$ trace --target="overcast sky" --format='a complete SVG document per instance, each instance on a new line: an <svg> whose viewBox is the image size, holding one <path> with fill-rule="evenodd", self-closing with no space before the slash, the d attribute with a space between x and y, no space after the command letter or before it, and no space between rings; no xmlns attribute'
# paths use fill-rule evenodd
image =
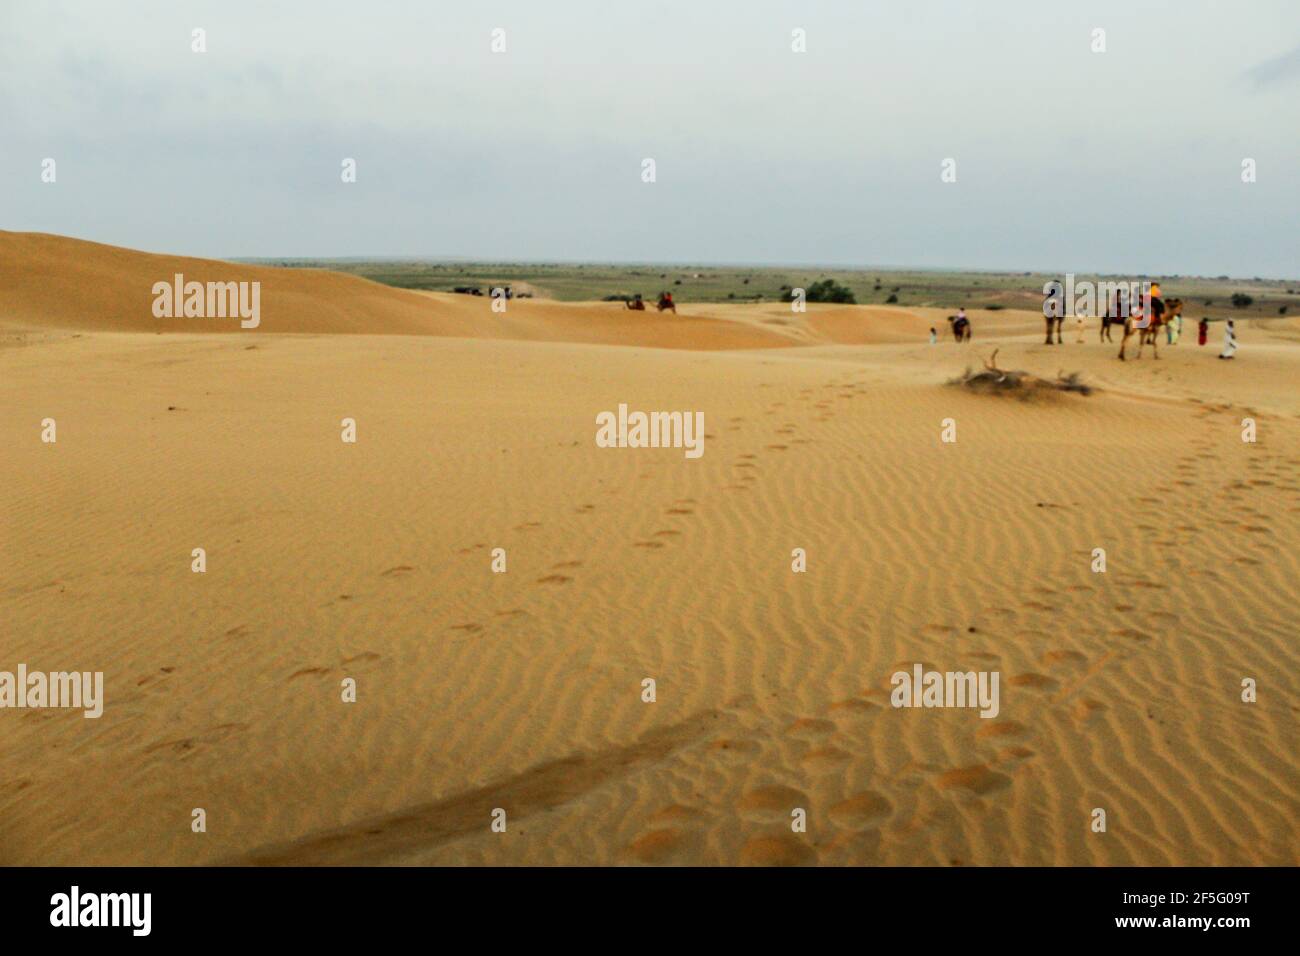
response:
<svg viewBox="0 0 1300 956"><path fill-rule="evenodd" d="M1300 277L1300 4L1293 0L1052 2L1041 0L793 0L348 2L0 1L0 228L52 232L150 250L219 257L419 255L494 259L784 263ZM357 159L358 182L340 182L343 158ZM206 30L207 53L191 52L191 30ZM956 159L957 182L941 183L941 162ZM491 30L505 29L506 53L491 53ZM57 162L57 183L40 182L45 157ZM657 182L641 182L642 159L656 160ZM807 53L791 52L793 29L806 30ZM1093 29L1105 29L1106 53L1092 53ZM1240 181L1246 157L1257 163L1257 182Z"/></svg>

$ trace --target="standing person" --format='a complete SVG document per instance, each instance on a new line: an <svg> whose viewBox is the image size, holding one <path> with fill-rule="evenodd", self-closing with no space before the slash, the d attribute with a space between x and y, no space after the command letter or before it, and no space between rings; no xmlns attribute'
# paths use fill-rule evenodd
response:
<svg viewBox="0 0 1300 956"><path fill-rule="evenodd" d="M1218 358L1222 359L1232 359L1237 349L1234 321L1229 319L1226 324L1223 350Z"/></svg>
<svg viewBox="0 0 1300 956"><path fill-rule="evenodd" d="M1084 344L1085 316L1081 313L1076 314L1076 323L1077 331L1076 344Z"/></svg>
<svg viewBox="0 0 1300 956"><path fill-rule="evenodd" d="M1198 322L1198 345L1203 346L1207 344L1209 324L1208 318L1204 317Z"/></svg>
<svg viewBox="0 0 1300 956"><path fill-rule="evenodd" d="M929 342L933 347L937 342L937 333L935 328L931 327L929 331Z"/></svg>

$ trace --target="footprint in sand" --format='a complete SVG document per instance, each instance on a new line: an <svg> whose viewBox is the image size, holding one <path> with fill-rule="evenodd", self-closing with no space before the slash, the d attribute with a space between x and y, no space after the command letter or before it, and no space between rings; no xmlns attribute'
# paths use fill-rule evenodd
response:
<svg viewBox="0 0 1300 956"><path fill-rule="evenodd" d="M985 763L944 771L936 779L936 785L943 790L958 789L981 795L991 793L1005 788L1011 784L1011 779L1005 775L992 770Z"/></svg>
<svg viewBox="0 0 1300 956"><path fill-rule="evenodd" d="M670 826L689 825L703 820L707 816L700 809L680 804L670 804L652 813L647 819L647 823L653 826Z"/></svg>
<svg viewBox="0 0 1300 956"><path fill-rule="evenodd" d="M312 667L298 670L289 676L288 681L292 681L299 677L312 675L325 674L329 673L331 669L324 667Z"/></svg>
<svg viewBox="0 0 1300 956"><path fill-rule="evenodd" d="M570 582L573 578L560 574L551 574L537 579L536 583L543 584L564 584Z"/></svg>
<svg viewBox="0 0 1300 956"><path fill-rule="evenodd" d="M381 576L388 577L401 576L414 570L412 566L402 565L385 570L381 574Z"/></svg>
<svg viewBox="0 0 1300 956"><path fill-rule="evenodd" d="M833 823L844 828L858 830L879 826L893 813L893 804L877 792L868 790L854 795L836 804L829 809L828 814Z"/></svg>
<svg viewBox="0 0 1300 956"><path fill-rule="evenodd" d="M463 631L467 633L477 633L483 631L483 625L476 622L470 622L451 626L449 629Z"/></svg>
<svg viewBox="0 0 1300 956"><path fill-rule="evenodd" d="M1042 663L1049 667L1059 664L1082 665L1088 659L1081 653L1070 650L1056 650L1046 652L1041 659Z"/></svg>
<svg viewBox="0 0 1300 956"><path fill-rule="evenodd" d="M789 821L793 810L798 807L808 809L808 799L801 791L782 785L769 785L752 789L743 795L739 804L739 809L743 815L751 819L761 821Z"/></svg>
<svg viewBox="0 0 1300 956"><path fill-rule="evenodd" d="M694 514L693 509L679 508L671 508L666 511L667 514L676 515L690 515Z"/></svg>
<svg viewBox="0 0 1300 956"><path fill-rule="evenodd" d="M811 847L791 834L772 834L752 837L742 848L740 854L740 864L746 866L803 866L814 865L817 861L817 855Z"/></svg>
<svg viewBox="0 0 1300 956"><path fill-rule="evenodd" d="M846 751L834 746L815 747L799 758L800 764L808 771L814 773L827 773L837 771L849 760L850 756Z"/></svg>
<svg viewBox="0 0 1300 956"><path fill-rule="evenodd" d="M837 727L832 721L821 718L804 717L798 719L789 727L787 732L793 736L812 738L824 737L836 731Z"/></svg>
<svg viewBox="0 0 1300 956"><path fill-rule="evenodd" d="M981 727L975 734L976 739L999 741L1020 738L1027 735L1027 730L1025 726L1015 721L994 719L983 721Z"/></svg>
<svg viewBox="0 0 1300 956"><path fill-rule="evenodd" d="M1072 713L1076 720L1083 722L1088 720L1108 709L1104 703L1093 699L1081 699L1073 706Z"/></svg>
<svg viewBox="0 0 1300 956"><path fill-rule="evenodd" d="M1008 679L1008 684L1015 687L1023 687L1036 690L1051 691L1059 687L1059 682L1048 676L1030 672L1025 674L1017 675Z"/></svg>
<svg viewBox="0 0 1300 956"><path fill-rule="evenodd" d="M830 705L829 710L854 715L866 715L879 709L878 705L866 700L853 698L834 702Z"/></svg>
<svg viewBox="0 0 1300 956"><path fill-rule="evenodd" d="M665 546L663 542L657 541L640 541L638 542L634 542L633 546L635 547L651 549L659 549Z"/></svg>
<svg viewBox="0 0 1300 956"><path fill-rule="evenodd" d="M562 562L552 565L552 570L567 568L576 568L582 566L582 560L570 560L568 561Z"/></svg>
<svg viewBox="0 0 1300 956"><path fill-rule="evenodd" d="M634 860L645 863L667 863L692 842L684 830L674 827L661 827L647 832L634 839L626 848L626 854Z"/></svg>

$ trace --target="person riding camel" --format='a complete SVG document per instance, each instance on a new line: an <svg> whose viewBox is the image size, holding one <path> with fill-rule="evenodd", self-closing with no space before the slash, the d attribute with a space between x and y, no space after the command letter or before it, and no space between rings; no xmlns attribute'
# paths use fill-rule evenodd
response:
<svg viewBox="0 0 1300 956"><path fill-rule="evenodd" d="M1166 309L1158 283L1153 282L1151 286L1150 295L1150 302L1151 312L1150 319L1153 338L1155 333L1154 330L1160 325L1164 313Z"/></svg>

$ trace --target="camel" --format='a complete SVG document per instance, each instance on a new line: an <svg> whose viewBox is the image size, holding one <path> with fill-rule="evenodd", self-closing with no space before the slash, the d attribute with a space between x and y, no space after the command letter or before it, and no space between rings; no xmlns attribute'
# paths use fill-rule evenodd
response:
<svg viewBox="0 0 1300 956"><path fill-rule="evenodd" d="M1099 341L1104 342L1113 342L1112 335L1110 328L1113 325L1119 325L1123 326L1125 321L1122 317L1103 314L1101 318Z"/></svg>
<svg viewBox="0 0 1300 956"><path fill-rule="evenodd" d="M1056 344L1063 344L1062 339L1062 327L1064 316L1054 316L1045 314L1046 332L1045 344L1049 345L1053 344L1052 338L1053 330L1055 328L1056 340Z"/></svg>
<svg viewBox="0 0 1300 956"><path fill-rule="evenodd" d="M957 316L948 316L947 318L954 336L955 341L960 344L964 341L970 341L972 336L969 319L964 317L959 319Z"/></svg>
<svg viewBox="0 0 1300 956"><path fill-rule="evenodd" d="M1125 320L1124 316L1127 311L1127 303L1120 292L1116 292L1104 310L1100 318L1099 342L1113 342L1111 330L1111 325L1119 325L1123 327Z"/></svg>
<svg viewBox="0 0 1300 956"><path fill-rule="evenodd" d="M645 304L639 295L630 300L625 300L624 304L626 310L641 311L645 311Z"/></svg>
<svg viewBox="0 0 1300 956"><path fill-rule="evenodd" d="M1119 356L1121 360L1126 360L1125 351L1127 342L1134 332L1139 332L1138 354L1136 358L1140 359L1143 348L1148 341L1152 344L1154 358L1158 359L1158 330L1181 314L1183 303L1182 299L1173 299L1165 302L1165 311L1159 316L1152 315L1150 322L1146 327L1136 328L1137 319L1130 317L1124 320L1124 329Z"/></svg>
<svg viewBox="0 0 1300 956"><path fill-rule="evenodd" d="M657 303L657 310L661 312L669 310L676 314L676 309L675 304L670 295L661 293Z"/></svg>

